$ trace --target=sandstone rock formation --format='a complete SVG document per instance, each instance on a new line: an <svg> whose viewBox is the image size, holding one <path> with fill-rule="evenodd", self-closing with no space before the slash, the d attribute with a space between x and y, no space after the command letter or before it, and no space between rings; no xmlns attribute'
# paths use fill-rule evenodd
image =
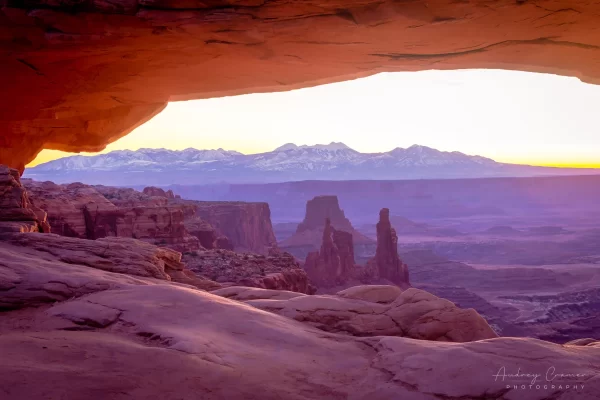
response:
<svg viewBox="0 0 600 400"><path fill-rule="evenodd" d="M269 289L284 290L310 294L315 293L315 288L310 284L307 274L290 254L283 252L271 251L268 256L248 253L244 254L221 249L216 250L204 250L185 253L183 259L187 267L197 274L225 285L239 285Z"/></svg>
<svg viewBox="0 0 600 400"><path fill-rule="evenodd" d="M342 285L355 276L355 265L352 235L350 233L335 229L331 225L330 219L326 217L323 232L322 246L319 251L309 253L304 264L304 268L313 284L320 288L324 288Z"/></svg>
<svg viewBox="0 0 600 400"><path fill-rule="evenodd" d="M97 210L114 210L118 208L93 187L79 183L74 183L66 185L58 185L51 182L38 182L28 179L23 179L23 184L29 196L35 203L39 207L48 213L48 222L51 228L51 232L64 236L94 239L89 234L84 212L86 208Z"/></svg>
<svg viewBox="0 0 600 400"><path fill-rule="evenodd" d="M21 185L19 172L0 164L0 232L49 232L50 228L46 219L46 213L32 204L26 192L25 188Z"/></svg>
<svg viewBox="0 0 600 400"><path fill-rule="evenodd" d="M202 248L198 239L186 231L184 224L184 213L182 207L177 205L168 205L166 196L150 196L132 189L112 188L101 186L93 186L77 183L66 185L57 185L51 182L38 182L24 179L27 190L36 204L48 213L48 220L53 232L65 236L93 239L114 236L135 238L155 244L172 248L178 251L190 251Z"/></svg>
<svg viewBox="0 0 600 400"><path fill-rule="evenodd" d="M171 399L193 397L236 400L317 399L413 399L418 400L494 398L539 400L552 397L558 400L593 399L600 390L600 349L596 342L576 343L563 346L526 338L497 338L466 343L447 343L380 335L389 320L374 324L384 314L401 325L411 337L458 340L478 326L477 318L414 288L392 297L397 288L385 289L381 294L357 300L374 289L352 288L352 296L308 296L297 293L249 288L226 288L216 291L220 296L167 280L111 272L81 263L86 257L59 260L46 245L35 246L34 239L86 242L84 247L98 245L102 242L37 234L16 234L14 241L0 241L0 341L3 361L0 365L0 387L5 397L31 400L61 398L115 399L124 397ZM563 373L584 374L582 379L574 381L558 377L554 384L571 384L570 390L545 389L525 391L513 388L513 382L493 378L503 368L510 374L518 370L544 374L552 367ZM268 303L272 312L258 310ZM573 389L573 383L586 387ZM25 246L21 239L32 241ZM166 369L170 379L164 379Z"/></svg>
<svg viewBox="0 0 600 400"><path fill-rule="evenodd" d="M169 249L157 247L135 239L119 238L107 238L96 240L89 240L65 237L53 234L28 233L5 234L0 242L0 309L11 309L63 300L100 290L134 284L157 284L161 282L178 282L204 289L221 288L219 284L190 273L181 262L181 254Z"/></svg>
<svg viewBox="0 0 600 400"><path fill-rule="evenodd" d="M153 207L120 207L108 210L94 209L88 206L83 209L88 228L87 237L91 239L113 236L137 238L157 245L164 246L183 252L197 250L201 248L198 238L188 233L185 227L183 210L177 206Z"/></svg>
<svg viewBox="0 0 600 400"><path fill-rule="evenodd" d="M265 203L225 202L210 202L185 200L179 202L192 208L196 216L210 224L218 232L218 236L223 235L229 239L229 243L221 238L218 245L224 248L234 247L236 251L247 251L262 254L267 254L269 249L277 246L271 222L269 205ZM189 230L196 231L191 225ZM194 220L190 218L190 225Z"/></svg>
<svg viewBox="0 0 600 400"><path fill-rule="evenodd" d="M213 293L241 300L250 305L291 318L329 332L343 333L355 336L374 336L383 335L412 337L410 338L438 341L465 342L493 338L498 336L474 309L462 310L447 300L439 298L429 293L413 288L403 291L395 286L359 286L350 288L336 295L306 296L276 296L270 291L265 292L265 296L261 299L259 290L237 293L230 288L217 290Z"/></svg>
<svg viewBox="0 0 600 400"><path fill-rule="evenodd" d="M131 188L115 187L99 185L91 186L117 207L135 207L140 205L157 207L162 206L166 206L170 203L167 198L162 196L150 196L144 193Z"/></svg>
<svg viewBox="0 0 600 400"><path fill-rule="evenodd" d="M71 151L98 151L161 111L167 102L254 92L278 91L355 78L385 71L409 71L430 69L501 68L554 73L579 77L589 82L598 82L600 68L595 61L600 43L600 37L595 34L600 6L593 2L553 1L457 2L447 0L406 2L352 0L343 2L185 1L30 1L2 0L0 4L0 64L3 68L0 83L4 94L1 107L0 162L21 169L43 148Z"/></svg>
<svg viewBox="0 0 600 400"><path fill-rule="evenodd" d="M410 286L409 281L408 267L400 259L397 248L398 238L396 233L390 222L389 215L389 209L383 208L380 212L379 222L377 224L377 247L375 257L369 261L366 268L372 276L390 281L402 287Z"/></svg>
<svg viewBox="0 0 600 400"><path fill-rule="evenodd" d="M373 240L355 230L350 222L345 216L343 210L340 208L337 196L317 196L307 202L305 218L298 226L294 235L284 240L280 243L280 247L285 250L292 252L299 257L302 253L301 248L306 248L309 252L320 248L323 236L323 221L329 219L331 224L336 231L342 231L350 233L354 244L372 244Z"/></svg>
<svg viewBox="0 0 600 400"><path fill-rule="evenodd" d="M145 187L142 192L147 195L153 197L161 197L169 199L175 199L176 197L173 192L174 191L170 190L165 191L161 188L160 188L152 186L148 187Z"/></svg>

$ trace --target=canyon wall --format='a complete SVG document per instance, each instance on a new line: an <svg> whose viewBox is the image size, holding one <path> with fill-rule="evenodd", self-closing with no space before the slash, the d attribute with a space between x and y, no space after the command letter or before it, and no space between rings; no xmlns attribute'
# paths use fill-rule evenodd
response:
<svg viewBox="0 0 600 400"><path fill-rule="evenodd" d="M277 246L271 223L269 205L264 203L222 202L203 202L182 200L171 191L150 187L141 192L132 189L101 186L93 186L76 183L65 185L58 185L51 182L39 182L23 179L25 186L34 202L48 212L48 220L53 232L65 236L93 239L109 236L131 237L184 252L205 249L224 249L254 252L266 255L270 249Z"/></svg>
<svg viewBox="0 0 600 400"><path fill-rule="evenodd" d="M219 202L187 201L182 202L193 207L197 216L206 221L219 232L228 238L237 251L246 251L267 254L270 248L277 247L277 243L272 228L269 205L265 203Z"/></svg>
<svg viewBox="0 0 600 400"><path fill-rule="evenodd" d="M79 238L96 239L113 236L135 238L154 244L168 247L181 252L197 250L202 248L199 239L186 231L184 223L184 213L181 206L168 204L167 197L153 196L130 189L93 186L77 183L66 185L57 185L51 182L38 182L30 180L23 180L26 189L35 204L48 213L48 221L52 232L60 235Z"/></svg>

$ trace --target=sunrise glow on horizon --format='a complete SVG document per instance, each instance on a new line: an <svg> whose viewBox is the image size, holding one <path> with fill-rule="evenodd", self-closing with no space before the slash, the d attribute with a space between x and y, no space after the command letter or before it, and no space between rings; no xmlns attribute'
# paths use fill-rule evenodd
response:
<svg viewBox="0 0 600 400"><path fill-rule="evenodd" d="M172 103L160 114L128 135L109 145L102 153L120 149L159 148L181 150L191 147L201 149L225 148L247 154L271 151L284 143L309 144L341 142L358 151L365 153L383 152L415 144L424 145L444 151L459 151L467 154L488 157L500 162L546 166L600 168L600 136L598 132L597 106L600 102L600 86L585 84L574 78L551 75L498 70L461 70L457 71L432 71L380 74L367 78L286 92L259 94ZM28 167L73 154L44 149Z"/></svg>

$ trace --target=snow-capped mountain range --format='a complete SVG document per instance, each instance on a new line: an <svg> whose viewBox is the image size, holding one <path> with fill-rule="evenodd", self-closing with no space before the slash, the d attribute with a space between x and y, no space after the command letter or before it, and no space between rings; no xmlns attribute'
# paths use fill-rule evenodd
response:
<svg viewBox="0 0 600 400"><path fill-rule="evenodd" d="M246 155L238 152L220 149L214 150L201 150L190 148L180 151L161 149L120 150L94 156L72 156L48 162L26 170L24 177L59 182L70 182L77 181L117 185L146 184L198 184L224 182L233 183L279 182L303 180L409 179L555 175L596 173L596 170L582 170L551 168L499 163L489 158L467 155L460 152L444 152L426 146L414 145L408 148L396 148L388 152L378 153L361 153L339 142L333 142L329 144L305 145L285 144L270 152Z"/></svg>

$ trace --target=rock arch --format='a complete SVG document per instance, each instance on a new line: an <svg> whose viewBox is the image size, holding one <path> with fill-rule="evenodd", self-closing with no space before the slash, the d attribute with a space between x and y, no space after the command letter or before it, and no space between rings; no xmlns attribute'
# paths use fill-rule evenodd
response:
<svg viewBox="0 0 600 400"><path fill-rule="evenodd" d="M578 0L346 0L0 0L0 163L21 169L44 148L71 151L98 151L161 111L167 102L255 92L278 91L361 77L384 71L408 71L429 69L498 68L545 72L574 76L596 84L600 76L600 4Z"/></svg>

